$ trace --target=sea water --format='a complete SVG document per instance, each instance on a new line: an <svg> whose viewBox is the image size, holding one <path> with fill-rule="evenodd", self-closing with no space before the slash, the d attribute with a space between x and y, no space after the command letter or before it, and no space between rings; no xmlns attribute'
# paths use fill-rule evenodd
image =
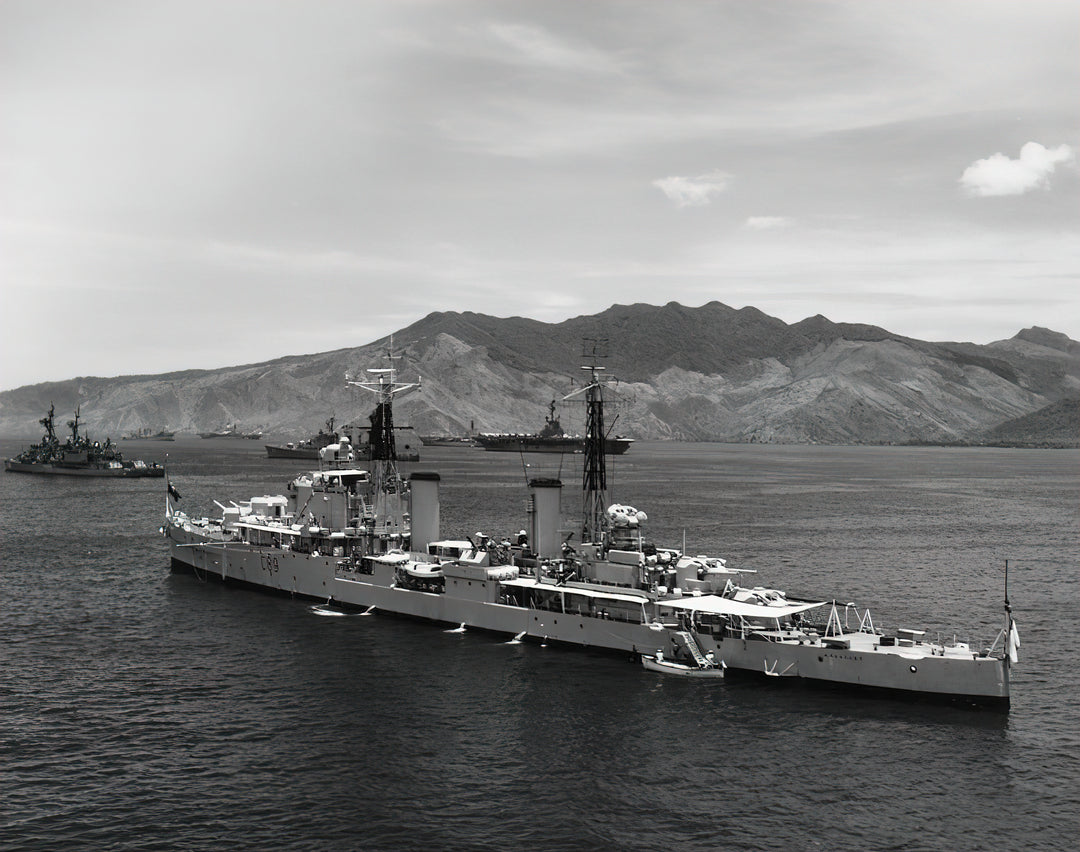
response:
<svg viewBox="0 0 1080 852"><path fill-rule="evenodd" d="M158 533L164 507L164 482L0 475L0 847L12 849L640 850L1073 849L1080 829L1080 695L1075 658L1080 642L1080 452L989 449L784 447L638 442L607 470L610 499L646 511L653 539L758 571L744 583L870 606L878 626L925 629L929 636L989 644L1001 628L1005 565L1022 642L1008 714L850 695L768 679L691 682L646 672L622 655L562 648L380 615L323 618L305 602L170 574L167 546ZM536 475L563 479L566 534L579 529L581 458L493 453L470 448L425 448L416 469L441 473L443 535L511 536L525 525L526 481ZM214 502L279 492L304 463L268 459L255 441L189 439L170 444L130 442L127 453L167 461L184 510L216 514ZM0 441L0 453L12 455L20 445Z"/></svg>

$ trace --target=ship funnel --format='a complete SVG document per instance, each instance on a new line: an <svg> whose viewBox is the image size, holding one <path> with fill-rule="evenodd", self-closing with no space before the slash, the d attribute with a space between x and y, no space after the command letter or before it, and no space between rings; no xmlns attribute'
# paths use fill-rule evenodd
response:
<svg viewBox="0 0 1080 852"><path fill-rule="evenodd" d="M561 541L558 530L561 514L561 496L562 482L557 479L534 479L529 482L529 506L530 542L533 550L538 556L546 558L558 558L561 554Z"/></svg>
<svg viewBox="0 0 1080 852"><path fill-rule="evenodd" d="M410 549L417 552L426 552L428 544L440 539L440 529L439 474L432 472L415 472L410 477L411 507L411 540Z"/></svg>

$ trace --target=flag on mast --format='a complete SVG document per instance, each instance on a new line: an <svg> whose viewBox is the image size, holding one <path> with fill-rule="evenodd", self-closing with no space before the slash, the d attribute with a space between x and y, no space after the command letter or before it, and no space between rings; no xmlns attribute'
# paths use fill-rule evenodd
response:
<svg viewBox="0 0 1080 852"><path fill-rule="evenodd" d="M1006 642L1006 651L1011 663L1018 663L1018 656L1017 652L1020 647L1021 643L1017 628L1015 622L1010 619L1010 624L1008 636Z"/></svg>
<svg viewBox="0 0 1080 852"><path fill-rule="evenodd" d="M171 518L172 514L172 499L179 501L181 498L180 492L171 484L167 469L165 476L166 484L166 489L165 512L166 518Z"/></svg>

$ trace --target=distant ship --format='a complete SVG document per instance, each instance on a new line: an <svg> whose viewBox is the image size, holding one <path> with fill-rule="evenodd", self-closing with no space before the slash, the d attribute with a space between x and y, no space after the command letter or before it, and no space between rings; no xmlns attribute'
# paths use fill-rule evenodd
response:
<svg viewBox="0 0 1080 852"><path fill-rule="evenodd" d="M335 429L335 418L331 417L325 422L325 427L315 435L297 442L289 442L283 445L264 444L268 458L280 458L317 460L321 449L338 441L338 435Z"/></svg>
<svg viewBox="0 0 1080 852"><path fill-rule="evenodd" d="M14 458L6 459L4 463L5 471L39 474L105 477L164 477L164 469L160 464L145 462L141 460L126 461L111 439L107 438L103 444L79 433L79 410L77 409L74 420L67 422L72 433L70 438L62 444L55 433L54 416L54 406L50 406L49 414L40 421L46 431L39 444L34 444Z"/></svg>
<svg viewBox="0 0 1080 852"><path fill-rule="evenodd" d="M558 419L555 415L556 404L553 399L549 405L549 414L545 419L545 424L539 433L531 434L503 433L479 433L474 441L485 450L523 452L570 453L584 453L586 442L586 437L566 435ZM620 455L625 453L633 442L632 438L618 437L603 437L603 450L606 455Z"/></svg>
<svg viewBox="0 0 1080 852"><path fill-rule="evenodd" d="M145 428L136 430L126 435L122 436L122 440L142 440L171 441L175 441L175 431L163 430L152 432L149 426Z"/></svg>
<svg viewBox="0 0 1080 852"><path fill-rule="evenodd" d="M204 439L217 438L243 438L255 440L262 438L263 432L259 430L248 432L241 430L237 424L232 424L219 430L207 432L200 432L199 436Z"/></svg>
<svg viewBox="0 0 1080 852"><path fill-rule="evenodd" d="M391 424L391 429L395 445L396 460L407 462L415 462L420 460L420 449L423 443L415 428L407 425L397 425ZM376 429L379 424L365 425L354 425L346 426L344 430L351 441L356 453L356 457L361 460L372 460L373 442L377 441Z"/></svg>
<svg viewBox="0 0 1080 852"><path fill-rule="evenodd" d="M295 443L291 442L281 445L264 445L269 458L278 458L318 460L322 449L336 443L343 437L347 438L356 459L370 459L370 426L349 425L336 429L332 416L316 436ZM404 461L418 461L420 457L419 450L422 442L412 426L392 426L398 448L398 458Z"/></svg>
<svg viewBox="0 0 1080 852"><path fill-rule="evenodd" d="M428 435L421 435L420 439L423 445L427 447L471 447L476 446L475 438L468 436Z"/></svg>

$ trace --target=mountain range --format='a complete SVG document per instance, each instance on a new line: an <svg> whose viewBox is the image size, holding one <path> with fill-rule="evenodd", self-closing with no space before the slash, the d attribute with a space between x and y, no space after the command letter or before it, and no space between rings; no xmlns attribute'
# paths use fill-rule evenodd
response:
<svg viewBox="0 0 1080 852"><path fill-rule="evenodd" d="M613 432L641 439L795 443L984 443L1039 446L1077 446L1080 441L1080 344L1063 334L1039 327L1024 329L1011 339L985 344L919 341L870 325L834 323L819 314L791 325L751 307L734 309L715 301L692 309L673 302L666 305L616 305L600 313L553 324L520 317L498 318L470 312L436 312L384 339L363 346L219 369L106 378L86 377L27 386L0 393L0 435L38 436L38 419L55 403L58 420L67 420L78 405L89 433L114 437L141 428L207 431L231 423L281 436L303 437L334 414L340 422L367 417L374 404L369 395L345 385L344 373L385 366L391 344L401 381L422 377L422 390L395 401L395 421L412 425L422 434L464 434L470 431L537 431L552 400L560 401L583 383L582 366L600 354L609 382L607 421ZM584 418L579 395L559 404L566 431L580 431Z"/></svg>

